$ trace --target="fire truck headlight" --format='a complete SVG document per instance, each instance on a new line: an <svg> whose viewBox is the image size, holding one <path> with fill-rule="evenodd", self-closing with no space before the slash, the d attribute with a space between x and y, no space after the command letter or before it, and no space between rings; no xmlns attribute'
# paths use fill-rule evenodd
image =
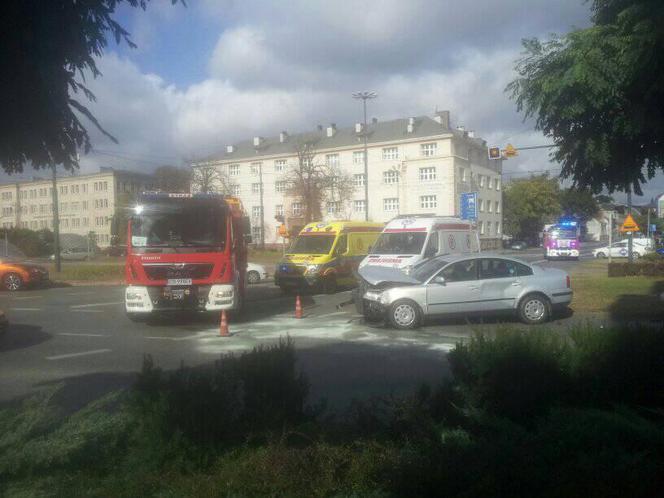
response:
<svg viewBox="0 0 664 498"><path fill-rule="evenodd" d="M233 297L233 291L231 290L226 290L224 291L220 291L216 292L216 297L219 298L229 298Z"/></svg>
<svg viewBox="0 0 664 498"><path fill-rule="evenodd" d="M310 264L312 265L307 265L306 270L307 274L314 274L318 272L320 270L321 266L322 265L314 264Z"/></svg>

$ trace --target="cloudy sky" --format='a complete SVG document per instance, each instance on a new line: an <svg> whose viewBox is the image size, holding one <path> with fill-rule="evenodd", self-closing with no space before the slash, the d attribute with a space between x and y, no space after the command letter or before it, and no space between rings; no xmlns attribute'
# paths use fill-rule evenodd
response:
<svg viewBox="0 0 664 498"><path fill-rule="evenodd" d="M361 106L349 95L356 90L375 90L380 97L370 103L370 116L383 120L450 109L454 125L464 125L492 144L521 146L547 143L517 112L503 90L514 74L512 69L524 37L542 37L589 25L589 8L583 0L226 0L187 0L187 6L172 6L169 0L153 0L146 10L124 8L118 12L118 21L129 30L138 49L112 44L98 63L103 76L89 84L99 100L91 108L105 128L120 140L117 146L93 131L95 153L83 158L83 170L93 170L102 165L147 171L164 163L177 164L221 150L225 144L256 135L276 135L280 130L301 131L332 122L348 127L361 117ZM549 169L557 173L557 165L548 161L546 151L523 152L518 158L505 162L508 176ZM654 184L645 195L659 190Z"/></svg>

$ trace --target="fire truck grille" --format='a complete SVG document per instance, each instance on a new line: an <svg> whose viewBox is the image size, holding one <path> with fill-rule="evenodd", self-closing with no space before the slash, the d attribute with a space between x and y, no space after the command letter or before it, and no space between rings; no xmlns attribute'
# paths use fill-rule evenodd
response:
<svg viewBox="0 0 664 498"><path fill-rule="evenodd" d="M213 268L213 264L207 263L189 263L182 265L175 264L171 265L165 264L153 265L147 264L143 266L149 279L154 280L161 280L181 278L201 279L205 279L209 277Z"/></svg>

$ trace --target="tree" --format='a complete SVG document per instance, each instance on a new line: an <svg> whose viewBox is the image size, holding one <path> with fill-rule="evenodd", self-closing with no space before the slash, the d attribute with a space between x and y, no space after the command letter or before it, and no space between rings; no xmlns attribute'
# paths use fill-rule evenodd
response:
<svg viewBox="0 0 664 498"><path fill-rule="evenodd" d="M563 214L576 217L585 222L597 216L599 212L600 208L597 200L589 190L579 190L575 188L568 188L560 190L560 205Z"/></svg>
<svg viewBox="0 0 664 498"><path fill-rule="evenodd" d="M354 190L353 178L336 166L318 162L316 158L316 139L310 140L298 140L294 146L297 157L297 165L288 172L285 179L288 186L286 194L303 204L304 212L304 222L308 223L322 219L322 207L324 203L329 202L337 203L338 211L349 201Z"/></svg>
<svg viewBox="0 0 664 498"><path fill-rule="evenodd" d="M549 177L545 174L523 179L516 179L505 185L503 194L504 214L504 233L519 239L524 239L528 240L536 237L543 229L545 223L551 222L560 215L560 191L557 179Z"/></svg>
<svg viewBox="0 0 664 498"><path fill-rule="evenodd" d="M209 164L202 164L193 166L191 177L191 186L193 191L207 193L220 193L226 195L232 195L235 183L231 181L228 175L222 172L219 168Z"/></svg>
<svg viewBox="0 0 664 498"><path fill-rule="evenodd" d="M642 194L641 185L664 168L664 31L664 3L659 0L593 0L592 7L594 25L545 42L534 39L524 40L525 53L516 66L518 77L506 87L526 118L534 117L536 127L557 145L551 157L562 164L562 177L572 179L574 186L598 193L605 188L611 193L617 190Z"/></svg>
<svg viewBox="0 0 664 498"><path fill-rule="evenodd" d="M115 142L114 137L106 131L77 96L81 95L89 101L95 101L95 97L85 84L86 76L96 78L101 75L94 60L103 54L109 33L119 43L124 42L134 47L127 31L112 18L119 4L124 3L145 9L149 0L5 0L0 21L2 40L0 48L0 106L3 114L0 123L0 164L7 173L20 173L28 162L36 169L49 168L54 164L63 164L64 168L71 171L78 167L78 153L81 149L87 153L91 148L90 138L79 117L84 116L100 131Z"/></svg>
<svg viewBox="0 0 664 498"><path fill-rule="evenodd" d="M154 175L156 186L159 190L166 192L190 192L191 180L191 170L187 168L180 168L172 166L161 166L155 169Z"/></svg>

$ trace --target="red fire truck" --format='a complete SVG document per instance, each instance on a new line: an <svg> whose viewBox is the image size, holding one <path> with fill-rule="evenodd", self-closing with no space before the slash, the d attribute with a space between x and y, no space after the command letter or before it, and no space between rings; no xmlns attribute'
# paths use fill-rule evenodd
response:
<svg viewBox="0 0 664 498"><path fill-rule="evenodd" d="M247 244L251 242L249 219L245 216L240 199L214 194L195 194L147 192L140 195L128 224L125 304L128 317L133 320L145 319L152 313L179 310L217 311L224 310L239 310L243 305L246 286Z"/></svg>

